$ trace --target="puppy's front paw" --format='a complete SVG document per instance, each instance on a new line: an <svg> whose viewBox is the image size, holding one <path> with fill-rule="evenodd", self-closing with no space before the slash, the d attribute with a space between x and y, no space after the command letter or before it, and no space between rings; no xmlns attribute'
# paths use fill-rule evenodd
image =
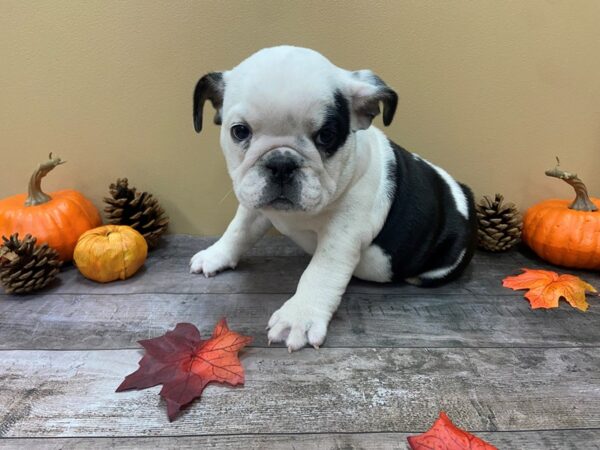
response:
<svg viewBox="0 0 600 450"><path fill-rule="evenodd" d="M273 313L268 324L269 330L268 335L269 343L274 342L285 342L290 352L298 350L308 344L318 348L324 342L327 332L327 328L331 315L325 311L319 309L312 306L306 301L301 301L295 297L291 297L280 309Z"/></svg>
<svg viewBox="0 0 600 450"><path fill-rule="evenodd" d="M216 243L210 247L195 254L190 261L190 273L202 273L207 277L212 277L218 272L230 268L234 269L238 261L233 259Z"/></svg>

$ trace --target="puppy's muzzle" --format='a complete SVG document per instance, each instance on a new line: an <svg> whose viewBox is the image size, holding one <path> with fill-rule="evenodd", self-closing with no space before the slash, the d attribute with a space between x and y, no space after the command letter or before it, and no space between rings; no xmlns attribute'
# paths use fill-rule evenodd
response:
<svg viewBox="0 0 600 450"><path fill-rule="evenodd" d="M263 190L261 197L261 207L267 207L280 210L288 210L301 209L300 201L302 186L302 176L301 169L302 161L300 157L289 150L283 149L275 149L264 156L261 164L264 176L267 182Z"/></svg>
<svg viewBox="0 0 600 450"><path fill-rule="evenodd" d="M264 166L269 173L270 181L276 184L282 185L291 182L299 168L298 162L294 157L289 156L282 152L277 152L268 158L265 162Z"/></svg>

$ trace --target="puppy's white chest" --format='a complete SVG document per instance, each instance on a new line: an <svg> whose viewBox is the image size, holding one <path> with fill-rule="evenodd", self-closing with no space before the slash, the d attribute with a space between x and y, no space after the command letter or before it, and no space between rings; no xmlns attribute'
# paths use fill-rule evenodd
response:
<svg viewBox="0 0 600 450"><path fill-rule="evenodd" d="M317 233L314 231L304 226L301 226L293 221L287 220L283 220L273 217L275 218L271 218L271 222L278 231L291 239L306 252L313 255L317 245Z"/></svg>

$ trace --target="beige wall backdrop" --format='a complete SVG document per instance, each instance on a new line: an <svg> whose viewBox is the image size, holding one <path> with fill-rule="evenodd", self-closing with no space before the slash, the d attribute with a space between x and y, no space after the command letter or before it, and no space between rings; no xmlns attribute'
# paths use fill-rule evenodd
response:
<svg viewBox="0 0 600 450"><path fill-rule="evenodd" d="M400 101L396 119L386 132L397 142L440 165L474 189L477 195L501 192L523 208L548 196L571 197L569 187L542 174L553 165L555 155L560 155L565 169L577 171L597 197L600 191L600 1L327 1L174 1L140 0L114 1L0 0L0 143L1 155L0 198L25 191L30 171L52 150L67 160L44 184L49 191L67 187L81 190L99 206L110 182L126 175L136 187L154 192L172 218L172 232L212 235L222 232L236 206L218 143L218 127L209 124L200 136L192 128L192 93L196 80L205 72L229 68L261 47L285 43L316 48L338 65L350 69L371 68L399 93Z"/></svg>

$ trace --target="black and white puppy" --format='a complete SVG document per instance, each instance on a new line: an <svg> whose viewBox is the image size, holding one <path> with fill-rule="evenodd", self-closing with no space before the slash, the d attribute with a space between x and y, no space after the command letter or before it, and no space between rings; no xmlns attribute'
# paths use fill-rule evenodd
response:
<svg viewBox="0 0 600 450"><path fill-rule="evenodd" d="M404 281L417 285L429 286L447 281L460 274L472 257L475 239L475 218L472 192L442 169L396 145L371 123L383 104L383 125L391 124L397 104L397 94L370 70L348 71L334 65L322 55L312 50L288 46L260 50L229 71L209 73L200 79L195 87L193 116L196 132L202 129L204 102L209 99L216 110L214 122L221 125L220 141L239 204L236 214L223 236L212 246L196 254L190 261L191 272L212 276L222 270L235 267L242 255L272 226L292 239L313 257L301 277L296 292L270 319L268 337L271 342L285 341L290 351L300 349L308 343L316 347L324 342L328 325L352 276L376 282Z"/></svg>

